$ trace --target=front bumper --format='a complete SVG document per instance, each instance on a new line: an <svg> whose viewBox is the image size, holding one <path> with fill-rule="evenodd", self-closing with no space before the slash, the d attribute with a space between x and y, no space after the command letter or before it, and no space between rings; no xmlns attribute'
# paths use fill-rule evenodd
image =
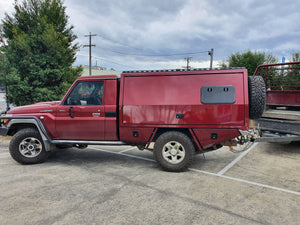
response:
<svg viewBox="0 0 300 225"><path fill-rule="evenodd" d="M3 114L0 116L0 136L7 136L9 129L6 125L5 127L5 119L9 119L7 117L7 115Z"/></svg>
<svg viewBox="0 0 300 225"><path fill-rule="evenodd" d="M6 127L2 127L4 126L0 127L0 136L7 136L8 130L8 128Z"/></svg>

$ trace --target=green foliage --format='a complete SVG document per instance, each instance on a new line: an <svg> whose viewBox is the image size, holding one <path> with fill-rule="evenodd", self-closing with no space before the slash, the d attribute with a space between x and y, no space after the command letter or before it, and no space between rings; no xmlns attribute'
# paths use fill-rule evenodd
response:
<svg viewBox="0 0 300 225"><path fill-rule="evenodd" d="M263 77L266 82L267 89L270 90L299 90L300 84L300 65L295 64L293 65L277 65L265 67L261 67L258 71L257 74ZM290 61L299 61L300 57L299 53L294 53Z"/></svg>
<svg viewBox="0 0 300 225"><path fill-rule="evenodd" d="M292 69L288 70L287 71L286 77L285 80L285 84L283 85L292 86L294 87L286 87L287 90L300 90L300 64L293 64L295 65L291 65L288 67ZM294 53L292 56L292 62L299 62L300 60L300 53Z"/></svg>
<svg viewBox="0 0 300 225"><path fill-rule="evenodd" d="M226 67L243 67L247 68L248 72L248 75L253 75L258 65L265 64L274 63L277 61L275 57L271 55L268 55L264 53L255 52L247 51L248 52L240 53L236 53L231 55L227 60L227 61L222 63L221 66Z"/></svg>
<svg viewBox="0 0 300 225"><path fill-rule="evenodd" d="M298 52L299 53L294 53L292 56L292 60L290 61L295 62L299 62L300 60L300 53Z"/></svg>
<svg viewBox="0 0 300 225"><path fill-rule="evenodd" d="M22 4L16 3L14 13L10 17L7 13L2 21L2 36L8 39L9 44L6 48L9 69L7 77L9 88L9 98L11 102L17 105L29 104L34 102L59 100L74 80L80 75L82 68L72 69L72 64L75 60L75 54L78 49L78 45L72 43L77 37L72 33L73 26L68 26L68 16L66 15L62 0L24 0Z"/></svg>

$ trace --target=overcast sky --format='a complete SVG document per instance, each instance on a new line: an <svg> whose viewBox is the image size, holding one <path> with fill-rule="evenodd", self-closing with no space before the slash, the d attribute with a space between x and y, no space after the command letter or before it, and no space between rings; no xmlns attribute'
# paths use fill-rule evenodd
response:
<svg viewBox="0 0 300 225"><path fill-rule="evenodd" d="M77 41L82 45L88 44L88 37L83 36L91 32L98 35L92 38L92 43L97 46L92 48L93 63L102 66L119 70L181 68L186 65L184 58L192 57L190 65L195 68L202 67L209 67L209 57L208 52L212 47L214 51L214 67L218 67L218 62L225 60L230 54L249 50L256 51L262 51L276 56L280 62L283 55L288 59L295 52L300 52L300 28L299 24L300 14L300 1L296 0L285 1L281 0L171 0L81 0L65 0L64 3L67 8L67 13L70 18L70 24L74 25L74 32L78 37ZM4 12L12 13L14 0L0 0L0 18L4 18ZM80 48L75 64L88 65L88 48Z"/></svg>

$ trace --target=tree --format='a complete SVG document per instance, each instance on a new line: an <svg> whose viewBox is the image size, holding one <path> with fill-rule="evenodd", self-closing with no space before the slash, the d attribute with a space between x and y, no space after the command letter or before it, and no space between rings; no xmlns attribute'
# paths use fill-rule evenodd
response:
<svg viewBox="0 0 300 225"><path fill-rule="evenodd" d="M17 105L28 104L41 101L46 101L59 100L74 80L80 75L82 68L72 68L72 63L76 60L75 55L78 48L78 44L72 42L78 37L72 33L73 27L67 23L69 18L66 14L66 8L63 4L62 0L25 0L21 3L16 2L12 16L6 14L2 22L2 29L1 36L8 39L8 45L5 50L8 62L9 70L7 76L7 80L9 92L9 101Z"/></svg>
<svg viewBox="0 0 300 225"><path fill-rule="evenodd" d="M258 65L264 64L275 63L277 60L274 56L265 54L266 53L261 53L248 51L243 53L238 53L240 52L231 55L226 61L221 64L221 66L226 67L243 67L247 68L248 72L248 75L253 75Z"/></svg>
<svg viewBox="0 0 300 225"><path fill-rule="evenodd" d="M300 64L293 64L295 65L291 65L288 67L292 69L288 70L286 76L284 80L285 84L284 82L284 85L290 86L285 88L288 90L300 90ZM293 53L291 61L294 62L299 62L300 60L300 54L298 51L297 53Z"/></svg>
<svg viewBox="0 0 300 225"><path fill-rule="evenodd" d="M295 62L299 62L300 60L300 54L298 51L297 53L293 53L292 58L292 60L290 61Z"/></svg>

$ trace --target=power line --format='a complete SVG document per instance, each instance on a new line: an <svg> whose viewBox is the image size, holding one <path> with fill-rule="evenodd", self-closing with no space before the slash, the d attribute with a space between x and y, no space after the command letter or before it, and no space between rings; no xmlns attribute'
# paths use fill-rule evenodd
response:
<svg viewBox="0 0 300 225"><path fill-rule="evenodd" d="M104 61L112 63L120 66L124 66L130 68L135 69L137 69L131 66L126 65L114 62L115 61L108 60L103 58L97 57L94 56L94 58L100 59Z"/></svg>
<svg viewBox="0 0 300 225"><path fill-rule="evenodd" d="M109 62L117 65L127 67L128 68L137 69L135 68L134 67L122 64L109 60L102 58L103 57L91 56L94 58L99 59L103 61ZM78 54L77 55L86 57L90 57L89 56L81 54L76 53Z"/></svg>
<svg viewBox="0 0 300 225"><path fill-rule="evenodd" d="M123 55L137 56L148 57L157 57L164 56L162 57L175 56L190 55L197 54L207 53L210 51L203 51L195 52L183 53L167 54L141 54L129 53L121 52L110 49L99 47L97 47L97 48L107 51Z"/></svg>
<svg viewBox="0 0 300 225"><path fill-rule="evenodd" d="M101 35L97 35L100 37L101 37L101 38L116 44L131 48L137 50L142 51L144 50L139 48L133 47L131 46L117 41L107 38Z"/></svg>
<svg viewBox="0 0 300 225"><path fill-rule="evenodd" d="M167 55L143 54L128 53L120 52L115 50L104 48L99 48L106 51L108 51L113 52L118 54L127 55L140 56L144 56L148 57L149 56L153 57L158 56L175 56L180 55L195 54L208 53L212 58L213 54L213 49L210 50L212 51L204 51L188 53L184 53L168 54ZM98 36L105 40L110 41L112 43L113 43L127 47L137 50L142 51L144 51L144 49L137 48L120 42L103 36L104 35L96 35Z"/></svg>

